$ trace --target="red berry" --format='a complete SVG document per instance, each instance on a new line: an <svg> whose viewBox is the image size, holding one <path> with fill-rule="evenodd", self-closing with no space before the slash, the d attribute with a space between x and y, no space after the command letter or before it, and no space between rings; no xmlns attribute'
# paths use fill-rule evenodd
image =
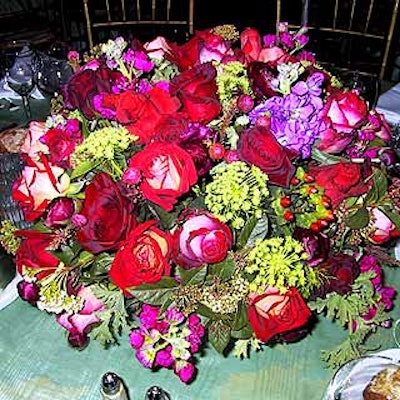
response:
<svg viewBox="0 0 400 400"><path fill-rule="evenodd" d="M283 217L285 220L290 222L294 220L294 216L293 212L289 211L285 211L285 214L284 212Z"/></svg>
<svg viewBox="0 0 400 400"><path fill-rule="evenodd" d="M250 112L253 108L254 106L254 102L253 98L249 95L245 95L243 94L238 97L237 104L239 111L246 113Z"/></svg>
<svg viewBox="0 0 400 400"><path fill-rule="evenodd" d="M214 143L210 146L209 150L209 154L210 158L214 160L218 160L223 158L225 154L225 149L223 145L219 143Z"/></svg>
<svg viewBox="0 0 400 400"><path fill-rule="evenodd" d="M310 229L315 232L319 232L320 230L320 224L319 226L318 222L313 222L312 224L311 222Z"/></svg>
<svg viewBox="0 0 400 400"><path fill-rule="evenodd" d="M285 196L280 199L280 204L283 208L287 208L288 207L291 205L291 200L289 196Z"/></svg>
<svg viewBox="0 0 400 400"><path fill-rule="evenodd" d="M305 174L304 176L304 180L307 184L308 183L314 182L315 178L310 174Z"/></svg>
<svg viewBox="0 0 400 400"><path fill-rule="evenodd" d="M325 228L329 225L329 222L327 220L323 219L324 220L318 220L317 222L319 225L321 229L321 230Z"/></svg>
<svg viewBox="0 0 400 400"><path fill-rule="evenodd" d="M299 184L300 180L295 176L291 179L291 185L295 186Z"/></svg>
<svg viewBox="0 0 400 400"><path fill-rule="evenodd" d="M333 221L335 220L335 216L332 210L329 210L327 213L326 217L324 218L328 221Z"/></svg>
<svg viewBox="0 0 400 400"><path fill-rule="evenodd" d="M318 190L315 186L311 185L307 188L307 191L306 189L307 194L314 194L318 192Z"/></svg>

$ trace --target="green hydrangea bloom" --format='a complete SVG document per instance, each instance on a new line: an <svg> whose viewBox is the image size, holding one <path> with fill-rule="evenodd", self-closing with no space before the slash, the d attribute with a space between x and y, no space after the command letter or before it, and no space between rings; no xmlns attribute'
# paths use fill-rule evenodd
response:
<svg viewBox="0 0 400 400"><path fill-rule="evenodd" d="M310 293L310 289L319 284L318 274L317 270L307 265L306 261L308 257L301 243L290 236L265 239L257 241L253 249L248 253L247 258L248 265L245 267L245 271L254 277L250 284L250 291L256 293L263 293L266 287L270 286L278 288L282 294L290 287L296 287L303 296L308 297Z"/></svg>
<svg viewBox="0 0 400 400"><path fill-rule="evenodd" d="M250 83L247 73L246 67L241 62L230 62L232 63L218 65L219 72L216 79L218 88L218 92L219 98L224 109L230 108L231 100L236 96L242 94L252 94Z"/></svg>
<svg viewBox="0 0 400 400"><path fill-rule="evenodd" d="M74 169L77 169L81 163L86 163L89 159L92 164L101 163L109 163L113 165L114 169L118 170L117 159L124 159L124 157L117 157L130 147L130 144L137 140L137 137L129 133L129 131L123 127L105 127L92 132L83 143L77 146L74 152L71 156L71 163Z"/></svg>
<svg viewBox="0 0 400 400"><path fill-rule="evenodd" d="M269 191L267 186L268 176L255 166L249 166L240 160L229 164L220 164L213 172L213 180L205 187L205 203L208 209L222 221L231 225L233 229L241 229L244 225L246 220L253 216L260 218L263 214L263 207L269 196Z"/></svg>

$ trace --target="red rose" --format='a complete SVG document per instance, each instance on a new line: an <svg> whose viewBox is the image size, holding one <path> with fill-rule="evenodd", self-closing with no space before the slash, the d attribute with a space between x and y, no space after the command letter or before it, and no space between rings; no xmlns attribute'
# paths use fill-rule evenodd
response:
<svg viewBox="0 0 400 400"><path fill-rule="evenodd" d="M150 144L132 157L129 163L130 168L136 168L142 172L142 180L140 187L144 197L163 208L167 211L171 211L179 196L189 191L192 185L196 184L197 178L197 172L193 161L191 157L187 152L177 145L168 143L155 142Z"/></svg>
<svg viewBox="0 0 400 400"><path fill-rule="evenodd" d="M367 192L369 188L368 184L364 183L365 179L369 176L371 172L369 167L365 164L362 165L349 162L340 162L336 164L316 166L310 166L309 173L314 176L317 184L325 189L325 193L331 200L332 205L335 209L346 197L359 196Z"/></svg>
<svg viewBox="0 0 400 400"><path fill-rule="evenodd" d="M111 93L111 89L114 82L118 80L122 75L120 72L111 70L109 68L99 65L95 62L91 62L90 66L88 66L75 72L64 87L64 91L63 91L65 103L69 109L78 109L89 119L94 119L97 114L93 103L95 96L101 93Z"/></svg>
<svg viewBox="0 0 400 400"><path fill-rule="evenodd" d="M129 232L137 223L133 210L133 206L129 199L123 196L119 188L109 175L105 173L99 173L85 189L85 199L80 214L84 216L87 221L77 233L77 239L83 248L95 254L105 251L117 249L120 243L125 240Z"/></svg>
<svg viewBox="0 0 400 400"><path fill-rule="evenodd" d="M206 63L194 67L185 71L173 78L170 84L170 91L172 95L176 95L180 100L183 106L183 111L187 113L190 118L193 122L199 122L203 124L207 124L218 116L221 111L221 105L218 99L217 93L216 74L216 70L211 63Z"/></svg>
<svg viewBox="0 0 400 400"><path fill-rule="evenodd" d="M55 235L36 231L26 230L17 231L17 236L24 237L17 251L15 259L17 270L21 274L23 274L24 267L30 268L39 271L36 276L39 280L54 272L59 264L59 259L50 252L51 244L55 239Z"/></svg>
<svg viewBox="0 0 400 400"><path fill-rule="evenodd" d="M169 257L171 246L171 239L169 235L154 226L157 221L154 220L143 223L132 230L127 240L121 248L117 252L109 273L111 280L119 287L124 290L128 288L147 283L156 283L165 275L169 275L171 267L169 263Z"/></svg>
<svg viewBox="0 0 400 400"><path fill-rule="evenodd" d="M144 93L137 93L129 91L116 95L107 95L102 98L102 107L109 108L115 111L117 121L125 125L130 132L139 137L141 143L145 143L150 142L154 135L154 132L157 126L163 119L167 115L172 115L176 113L181 105L178 99L159 87L155 87Z"/></svg>
<svg viewBox="0 0 400 400"><path fill-rule="evenodd" d="M207 263L215 263L220 262L226 257L228 250L232 247L233 236L228 226L220 221L210 213L203 210L186 209L181 216L179 221L179 226L174 233L174 248L175 252L174 257L175 262L185 268L190 268L200 266Z"/></svg>
<svg viewBox="0 0 400 400"><path fill-rule="evenodd" d="M295 168L290 160L287 152L278 142L273 134L266 128L261 126L257 126L246 130L240 136L237 149L240 159L259 168L268 175L270 183L281 186L288 186L290 181L294 174Z"/></svg>
<svg viewBox="0 0 400 400"><path fill-rule="evenodd" d="M257 338L266 343L272 338L277 335L289 332L299 328L305 325L311 315L311 313L304 300L295 287L293 287L283 294L276 288L268 288L262 295L253 295L250 299L248 306L248 318L250 323Z"/></svg>

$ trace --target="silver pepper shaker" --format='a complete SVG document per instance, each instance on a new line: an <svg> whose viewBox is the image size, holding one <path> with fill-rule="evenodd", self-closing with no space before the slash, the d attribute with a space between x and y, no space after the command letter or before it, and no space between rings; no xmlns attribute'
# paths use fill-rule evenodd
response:
<svg viewBox="0 0 400 400"><path fill-rule="evenodd" d="M123 383L119 376L112 372L108 372L103 375L101 383L101 389L100 391L102 396L102 400L129 400L127 392Z"/></svg>
<svg viewBox="0 0 400 400"><path fill-rule="evenodd" d="M162 389L161 387L157 386L153 386L149 388L146 393L145 400L171 400L171 399L167 392Z"/></svg>

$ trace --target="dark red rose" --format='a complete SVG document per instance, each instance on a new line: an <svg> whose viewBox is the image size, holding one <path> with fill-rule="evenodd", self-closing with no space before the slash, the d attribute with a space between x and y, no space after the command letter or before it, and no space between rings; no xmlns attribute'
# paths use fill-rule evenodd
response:
<svg viewBox="0 0 400 400"><path fill-rule="evenodd" d="M130 231L137 223L132 204L128 198L124 197L122 193L117 185L107 173L99 173L85 189L85 198L82 209L79 213L88 220L77 233L77 238L82 247L91 252L96 254L104 251L117 249L122 241L126 239L127 235Z"/></svg>
<svg viewBox="0 0 400 400"><path fill-rule="evenodd" d="M315 266L327 259L329 252L330 246L330 242L329 237L322 233L311 231L313 230L300 227L296 227L293 234L294 238L301 242L305 250L308 255L308 259L307 261L310 266Z"/></svg>
<svg viewBox="0 0 400 400"><path fill-rule="evenodd" d="M270 130L262 126L256 126L244 131L240 136L237 148L240 159L259 168L268 175L270 183L281 186L287 187L295 172L295 168L290 159L287 152L278 142Z"/></svg>
<svg viewBox="0 0 400 400"><path fill-rule="evenodd" d="M266 343L277 335L290 332L299 328L306 324L311 315L311 313L304 300L295 287L291 287L287 292L282 294L277 288L269 288L262 294L251 295L248 306L248 318L250 323L257 338Z"/></svg>
<svg viewBox="0 0 400 400"><path fill-rule="evenodd" d="M315 180L318 185L325 189L325 194L331 199L332 207L336 208L340 203L348 197L359 196L367 192L369 189L371 183L365 183L366 178L371 174L370 166L365 163L359 164L348 162L340 162L336 164L312 166L310 166L309 173L315 177Z"/></svg>
<svg viewBox="0 0 400 400"><path fill-rule="evenodd" d="M360 273L360 268L355 258L346 254L339 254L335 255L330 255L328 260L318 265L318 267L323 273L325 278L321 286L317 288L310 297L312 299L319 297L324 298L328 292L334 292L343 295L351 290L351 286Z"/></svg>
<svg viewBox="0 0 400 400"><path fill-rule="evenodd" d="M124 244L117 252L109 273L111 280L119 287L124 290L146 283L156 283L164 276L169 276L171 268L169 262L169 258L171 247L171 238L169 234L155 227L156 220L152 220L141 224L132 231Z"/></svg>
<svg viewBox="0 0 400 400"><path fill-rule="evenodd" d="M16 258L15 258L17 270L22 276L24 267L30 268L35 270L38 272L36 276L39 280L54 272L59 264L59 259L50 252L51 248L51 245L55 239L55 235L52 234L29 230L21 230L16 233L18 237L24 237L16 253Z"/></svg>
<svg viewBox="0 0 400 400"><path fill-rule="evenodd" d="M144 197L168 211L172 210L174 205L180 196L188 192L193 185L197 182L197 172L193 160L189 154L180 147L174 144L158 142L153 142L137 153L129 160L129 167L138 169L142 175L142 180L140 184L140 188Z"/></svg>
<svg viewBox="0 0 400 400"><path fill-rule="evenodd" d="M64 87L64 98L66 106L71 109L78 109L89 119L94 119L97 114L93 103L95 96L101 93L111 93L112 86L122 75L120 72L110 69L95 62L91 62L91 67L88 66L79 70L74 73Z"/></svg>
<svg viewBox="0 0 400 400"><path fill-rule="evenodd" d="M206 63L194 67L181 73L172 79L170 83L170 90L171 94L179 98L183 106L183 111L188 114L191 121L206 124L216 118L221 113L221 105L217 95L216 70L211 63Z"/></svg>

